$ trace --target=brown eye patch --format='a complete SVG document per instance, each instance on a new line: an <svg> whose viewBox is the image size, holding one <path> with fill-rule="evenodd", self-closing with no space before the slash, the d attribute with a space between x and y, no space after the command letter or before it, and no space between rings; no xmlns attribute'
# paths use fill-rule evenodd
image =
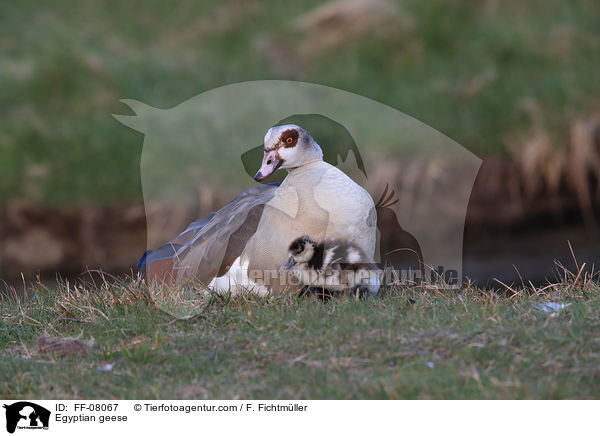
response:
<svg viewBox="0 0 600 436"><path fill-rule="evenodd" d="M297 142L299 135L298 131L295 129L290 129L285 131L281 134L280 141L282 142L283 146L287 148L295 146Z"/></svg>

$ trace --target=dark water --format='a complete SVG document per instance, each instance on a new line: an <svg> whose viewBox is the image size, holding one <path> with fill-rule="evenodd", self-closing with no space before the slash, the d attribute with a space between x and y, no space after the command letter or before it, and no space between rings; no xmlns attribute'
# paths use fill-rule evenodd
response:
<svg viewBox="0 0 600 436"><path fill-rule="evenodd" d="M463 251L463 272L465 276L475 281L479 286L502 287L495 279L509 285L513 283L520 285L522 280L526 285L530 281L535 285L542 285L548 282L557 282L565 272L557 265L557 261L570 271L575 272L585 263L587 272L596 271L600 265L600 240L598 231L578 226L538 229L532 228L515 232L501 232L476 235L466 235Z"/></svg>

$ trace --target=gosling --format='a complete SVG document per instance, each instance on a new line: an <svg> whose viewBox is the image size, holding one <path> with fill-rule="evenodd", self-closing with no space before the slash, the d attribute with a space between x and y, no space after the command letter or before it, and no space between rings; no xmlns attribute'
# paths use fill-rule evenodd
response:
<svg viewBox="0 0 600 436"><path fill-rule="evenodd" d="M332 239L326 239L321 242L317 242L306 235L294 240L289 247L289 258L283 269L290 270L294 277L303 285L310 288L315 288L325 291L341 292L349 291L355 294L373 298L379 290L381 271L374 262L357 245L347 241Z"/></svg>

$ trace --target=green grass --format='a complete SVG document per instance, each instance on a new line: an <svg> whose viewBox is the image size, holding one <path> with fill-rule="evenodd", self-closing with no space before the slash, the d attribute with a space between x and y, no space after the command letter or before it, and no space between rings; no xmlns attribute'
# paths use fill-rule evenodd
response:
<svg viewBox="0 0 600 436"><path fill-rule="evenodd" d="M445 398L450 399L598 398L600 390L600 285L581 274L546 289L506 291L504 296L471 287L455 291L415 288L386 289L376 300L355 302L352 298L341 298L325 304L314 299L285 296L265 298L251 297L213 298L194 319L181 320L157 309L144 284L137 280L88 286L63 285L52 291L41 287L25 298L6 297L0 301L0 396L7 398L174 398L385 399ZM96 340L88 355L67 357L36 353L36 339L44 334ZM573 304L558 314L545 314L534 307L539 301L565 301ZM107 363L115 365L110 372L99 372L98 367Z"/></svg>
<svg viewBox="0 0 600 436"><path fill-rule="evenodd" d="M142 137L113 120L110 113L129 113L119 100L130 97L160 108L169 108L203 91L231 83L259 79L287 79L307 81L337 87L375 99L414 116L446 134L480 155L504 154L516 137L529 134L536 116L523 108L530 107L557 146L563 146L573 120L590 114L597 107L600 87L596 72L600 69L600 5L593 1L563 0L482 2L395 0L407 25L392 36L368 35L309 59L300 59L297 41L303 39L294 26L295 19L322 2L314 0L290 2L224 1L181 1L175 6L160 1L75 3L62 0L44 4L35 1L3 2L0 8L0 199L50 203L118 202L140 200L139 165ZM280 46L282 55L276 58L269 52Z"/></svg>

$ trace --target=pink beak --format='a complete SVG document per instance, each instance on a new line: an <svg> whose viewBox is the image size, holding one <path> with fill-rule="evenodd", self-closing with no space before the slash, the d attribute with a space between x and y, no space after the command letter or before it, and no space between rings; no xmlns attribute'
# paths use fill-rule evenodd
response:
<svg viewBox="0 0 600 436"><path fill-rule="evenodd" d="M280 167L283 162L279 156L277 150L271 150L264 155L261 167L254 177L255 181L260 181L268 177L276 171Z"/></svg>

